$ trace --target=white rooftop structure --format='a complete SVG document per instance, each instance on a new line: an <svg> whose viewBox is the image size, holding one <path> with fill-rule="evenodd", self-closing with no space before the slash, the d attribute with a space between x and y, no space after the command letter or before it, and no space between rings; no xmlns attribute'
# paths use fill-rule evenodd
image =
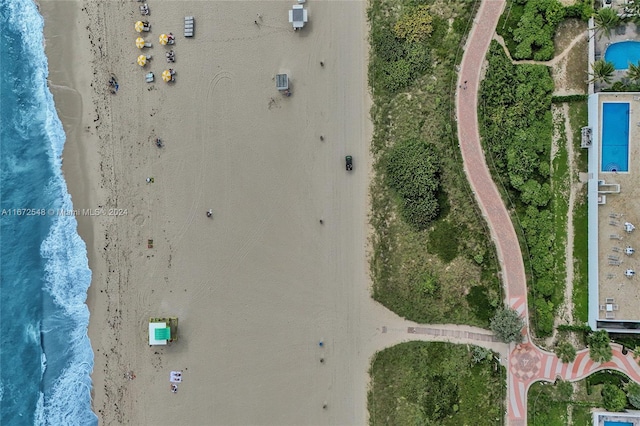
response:
<svg viewBox="0 0 640 426"><path fill-rule="evenodd" d="M295 31L296 30L303 27L308 21L308 12L301 3L297 5L293 5L291 10L289 10L289 21L292 25Z"/></svg>
<svg viewBox="0 0 640 426"><path fill-rule="evenodd" d="M156 334L156 330L164 330L167 328L167 324L163 322L149 322L149 346L156 345L167 345L167 339L156 340L155 336Z"/></svg>

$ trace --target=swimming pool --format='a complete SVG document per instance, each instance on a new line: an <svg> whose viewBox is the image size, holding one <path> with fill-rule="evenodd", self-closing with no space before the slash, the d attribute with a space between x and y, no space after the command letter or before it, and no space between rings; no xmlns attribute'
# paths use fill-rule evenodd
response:
<svg viewBox="0 0 640 426"><path fill-rule="evenodd" d="M640 60L640 42L636 41L624 41L611 44L606 48L604 56L605 61L613 62L615 69L620 70L628 69L628 63L637 64Z"/></svg>
<svg viewBox="0 0 640 426"><path fill-rule="evenodd" d="M601 148L601 168L602 172L627 172L629 159L629 121L630 103L615 103L609 102L602 104L602 125Z"/></svg>
<svg viewBox="0 0 640 426"><path fill-rule="evenodd" d="M633 423L629 422L611 421L604 420L604 426L633 426Z"/></svg>

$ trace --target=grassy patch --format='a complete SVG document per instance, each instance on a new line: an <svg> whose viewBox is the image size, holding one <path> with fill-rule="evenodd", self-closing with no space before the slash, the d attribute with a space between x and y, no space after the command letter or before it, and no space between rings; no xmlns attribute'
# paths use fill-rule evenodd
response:
<svg viewBox="0 0 640 426"><path fill-rule="evenodd" d="M416 322L455 322L488 327L487 311L492 313L503 298L497 272L498 266L495 249L464 174L456 137L453 116L453 96L456 81L455 66L461 58L461 42L468 31L477 7L477 2L458 1L444 2L438 1L372 0L368 13L371 26L372 57L369 73L374 103L371 112L374 129L372 145L374 175L371 187L371 221L374 231L370 264L373 281L373 298L400 315ZM439 180L437 197L438 214L435 220L416 226L408 222L404 203L413 201L414 197L389 184L388 171L394 147L408 140L420 140L427 144L429 152L437 162L439 171L432 177ZM433 34L421 44L430 60L429 67L412 73L403 87L390 87L380 74L381 61L399 61L409 50L403 42L390 37L396 21L407 9L418 4L429 4L433 20ZM474 286L484 288L483 293L490 302L485 310L478 309L475 297L467 298ZM403 47L398 51L392 48L400 43Z"/></svg>
<svg viewBox="0 0 640 426"><path fill-rule="evenodd" d="M588 59L584 56L586 56L588 42L585 38L576 43L567 56L565 73L566 79L566 90L586 94L588 89ZM587 27L587 24L584 24L584 31Z"/></svg>
<svg viewBox="0 0 640 426"><path fill-rule="evenodd" d="M551 209L553 213L554 223L555 245L554 249L557 256L555 260L555 280L554 292L551 299L556 306L563 302L564 292L566 280L566 256L562 255L566 252L567 236L567 220L569 193L569 163L567 147L567 139L565 129L564 114L557 114L554 125L556 134L558 138L557 143L557 151L552 161L551 185L552 193L552 202Z"/></svg>
<svg viewBox="0 0 640 426"><path fill-rule="evenodd" d="M576 383L575 392L571 383L559 381L554 384L538 382L531 386L528 393L528 425L535 426L565 426L569 424L583 426L588 426L592 424L590 408L601 406L602 399L599 394L588 395L586 391L586 384L585 380ZM568 423L569 411L571 411L572 423Z"/></svg>
<svg viewBox="0 0 640 426"><path fill-rule="evenodd" d="M410 342L401 344L377 353L370 369L371 382L368 398L370 425L400 426L424 424L452 425L493 425L502 423L504 408L505 370L491 358L477 363L472 363L468 346L445 343Z"/></svg>
<svg viewBox="0 0 640 426"><path fill-rule="evenodd" d="M496 31L504 40L506 46L513 57L513 52L516 52L517 43L513 38L513 31L517 28L518 24L524 13L524 4L519 4L512 0L507 0L507 2L505 10L499 19Z"/></svg>
<svg viewBox="0 0 640 426"><path fill-rule="evenodd" d="M575 204L573 221L574 229L574 246L573 250L574 266L573 299L574 307L574 322L588 322L588 210L586 189L584 186L582 191L577 195ZM588 165L588 150L580 148L581 134L581 128L588 124L588 110L586 101L581 103L570 103L569 108L569 115L571 126L573 130L574 149L577 173L586 173Z"/></svg>

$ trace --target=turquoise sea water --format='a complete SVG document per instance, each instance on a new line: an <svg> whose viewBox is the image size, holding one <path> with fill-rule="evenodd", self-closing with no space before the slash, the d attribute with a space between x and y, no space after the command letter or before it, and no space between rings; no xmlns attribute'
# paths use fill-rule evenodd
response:
<svg viewBox="0 0 640 426"><path fill-rule="evenodd" d="M0 106L0 250L0 325L0 425L97 425L97 418L91 410L91 386L90 374L93 368L93 354L87 334L89 314L85 301L91 278L85 245L78 235L76 218L72 216L57 216L56 211L72 209L71 200L61 172L61 155L65 140L63 129L54 107L53 98L47 86L48 71L43 42L43 21L33 0L0 0Z"/></svg>

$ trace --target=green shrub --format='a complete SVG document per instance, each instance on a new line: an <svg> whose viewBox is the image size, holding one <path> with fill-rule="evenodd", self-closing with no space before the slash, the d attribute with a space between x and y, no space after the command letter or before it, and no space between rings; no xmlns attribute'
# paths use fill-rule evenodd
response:
<svg viewBox="0 0 640 426"><path fill-rule="evenodd" d="M524 323L518 312L510 308L504 308L496 312L496 313L490 324L491 329L499 340L506 343L518 342L522 342L522 330L524 326Z"/></svg>
<svg viewBox="0 0 640 426"><path fill-rule="evenodd" d="M640 385L632 381L630 381L624 385L625 391L630 404L635 408L640 408Z"/></svg>
<svg viewBox="0 0 640 426"><path fill-rule="evenodd" d="M619 412L624 411L627 404L627 398L623 390L616 386L611 384L605 384L602 391L603 403L604 407L607 411L614 412Z"/></svg>
<svg viewBox="0 0 640 426"><path fill-rule="evenodd" d="M576 356L576 350L574 346L569 342L565 341L558 344L555 349L555 352L559 359L564 363L569 363L575 360Z"/></svg>
<svg viewBox="0 0 640 426"><path fill-rule="evenodd" d="M552 103L578 102L583 102L588 100L588 95L578 94L573 94L575 95L553 96L552 97Z"/></svg>
<svg viewBox="0 0 640 426"><path fill-rule="evenodd" d="M565 18L571 18L580 19L586 22L590 20L589 19L595 12L590 0L582 0L576 4L570 5L565 7Z"/></svg>
<svg viewBox="0 0 640 426"><path fill-rule="evenodd" d="M556 0L528 0L525 5L524 12L518 24L518 26L513 32L513 38L518 44L514 53L514 58L523 59L533 59L541 61L549 60L553 57L554 49L554 45L553 40L557 26L564 18L565 10L561 3Z"/></svg>
<svg viewBox="0 0 640 426"><path fill-rule="evenodd" d="M515 65L507 58L502 49L496 42L492 42L488 56L489 68L480 88L482 101L480 112L481 130L485 149L498 180L504 183L511 199L523 231L529 254L526 260L531 268L535 285L532 300L534 332L540 337L549 336L553 331L555 308L560 302L558 298L556 270L557 263L564 254L564 247L556 241L555 221L549 182L550 170L550 149L553 130L553 125L550 111L553 82L547 67L536 65ZM527 2L525 9L554 2L537 2L531 7Z"/></svg>
<svg viewBox="0 0 640 426"><path fill-rule="evenodd" d="M423 140L417 139L408 139L397 143L389 152L386 170L387 183L400 197L401 214L405 220L419 230L426 229L432 221L437 217L439 209L437 195L440 187L439 176L439 162L435 150Z"/></svg>

